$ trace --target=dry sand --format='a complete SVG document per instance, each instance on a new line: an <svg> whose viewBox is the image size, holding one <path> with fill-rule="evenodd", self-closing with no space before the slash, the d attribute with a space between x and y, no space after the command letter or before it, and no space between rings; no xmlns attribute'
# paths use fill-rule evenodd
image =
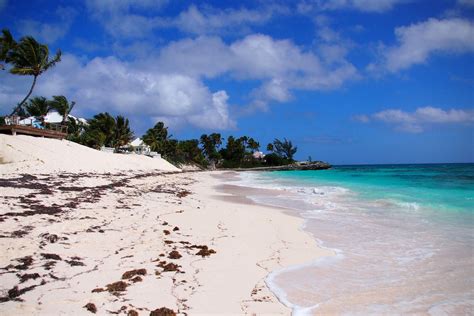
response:
<svg viewBox="0 0 474 316"><path fill-rule="evenodd" d="M159 308L165 307L181 314L290 314L290 310L281 304L265 285L265 278L271 271L285 266L307 262L330 253L319 248L309 235L299 230L302 220L276 209L245 202L242 192L215 189L222 181L222 172L181 173L165 174L156 172L131 171L122 173L64 172L42 175L3 173L0 182L0 314L8 315L41 314L85 314L95 306L98 314L117 312L131 315L131 309L144 316Z"/></svg>
<svg viewBox="0 0 474 316"><path fill-rule="evenodd" d="M0 174L20 173L25 172L30 173L75 172L114 172L128 170L147 170L178 171L180 170L163 159L159 158L152 158L141 155L130 154L130 155L101 152L66 140L61 140L20 135L15 136L0 134Z"/></svg>

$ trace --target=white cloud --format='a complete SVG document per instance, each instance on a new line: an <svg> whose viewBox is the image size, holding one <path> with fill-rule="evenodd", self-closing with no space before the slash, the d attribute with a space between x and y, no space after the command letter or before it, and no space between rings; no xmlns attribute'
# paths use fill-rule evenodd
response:
<svg viewBox="0 0 474 316"><path fill-rule="evenodd" d="M17 25L19 31L24 35L30 35L34 37L47 43L54 43L59 39L63 38L68 31L69 27L68 25L58 24L54 24L44 23L33 20L28 19L19 21Z"/></svg>
<svg viewBox="0 0 474 316"><path fill-rule="evenodd" d="M368 123L370 122L370 118L366 115L356 115L351 118L355 121L357 121L363 123Z"/></svg>
<svg viewBox="0 0 474 316"><path fill-rule="evenodd" d="M0 12L5 8L8 2L6 1L8 0L0 0Z"/></svg>
<svg viewBox="0 0 474 316"><path fill-rule="evenodd" d="M298 10L303 13L307 13L316 10L355 10L364 12L379 13L383 13L391 10L397 5L401 3L408 2L407 0L302 0L298 5Z"/></svg>
<svg viewBox="0 0 474 316"><path fill-rule="evenodd" d="M56 10L56 14L58 17L58 22L52 23L45 23L30 19L26 19L20 20L17 23L18 30L25 36L30 35L49 44L53 43L62 38L67 34L74 19L76 15L76 11L72 8L68 7L60 7Z"/></svg>
<svg viewBox="0 0 474 316"><path fill-rule="evenodd" d="M96 58L86 63L82 63L75 57L71 55L64 55L62 62L55 68L40 77L34 94L48 96L62 94L77 102L76 110L83 112L111 111L131 116L152 117L177 117L184 119L197 126L219 129L233 128L236 124L229 116L228 111L227 96L223 90L213 93L199 80L185 75L175 74L158 74L153 71L138 70L130 64L120 61L114 57L102 58ZM22 85L16 86L13 81L18 83L19 77L1 74L6 83L5 87L10 87L8 91L0 90L0 104L14 104L20 100L18 96L23 95L18 91L27 92L26 86L31 82L26 82L24 76Z"/></svg>
<svg viewBox="0 0 474 316"><path fill-rule="evenodd" d="M379 65L372 64L371 68L377 70L381 68L393 72L408 68L416 64L420 64L426 62L431 55L442 53L458 54L470 52L474 52L474 23L468 20L455 18L441 20L432 18L427 21L403 27L399 27L395 31L398 43L396 46L382 48L383 61Z"/></svg>
<svg viewBox="0 0 474 316"><path fill-rule="evenodd" d="M207 35L229 33L235 34L240 33L250 33L250 26L255 25L260 25L267 22L277 14L288 13L287 7L276 5L269 5L261 7L257 9L248 9L244 8L234 9L230 8L224 9L218 9L204 5L199 7L193 4L176 16L172 17L163 17L152 13L162 7L167 1L150 0L135 2L130 0L124 1L116 1L108 0L104 1L94 0L88 0L87 4L90 12L105 28L109 33L118 39L122 37L129 38L144 38L150 35L154 30L166 28L176 28L186 33L200 35ZM144 9L151 10L152 14L148 13L143 15Z"/></svg>
<svg viewBox="0 0 474 316"><path fill-rule="evenodd" d="M156 10L161 8L169 2L168 0L87 0L86 3L87 6L91 11L102 14L114 14L118 12L128 12L132 10Z"/></svg>
<svg viewBox="0 0 474 316"><path fill-rule="evenodd" d="M474 123L474 110L454 109L445 110L444 109L429 106L417 108L414 112L406 112L399 109L390 109L375 113L370 116L364 115L359 115L352 117L356 120L367 124L370 120L379 121L395 125L396 129L407 132L418 133L423 131L426 125L433 124L470 124Z"/></svg>
<svg viewBox="0 0 474 316"><path fill-rule="evenodd" d="M149 14L158 11L169 2L166 0L87 0L86 4L91 14L91 16L104 25L106 31L117 39L124 38L147 38L152 30L161 24L161 18Z"/></svg>
<svg viewBox="0 0 474 316"><path fill-rule="evenodd" d="M163 117L176 122L186 122L193 125L217 128L231 128L236 125L230 115L227 101L229 97L225 91L211 91L204 83L205 79L223 77L234 82L251 81L253 87L257 82L257 87L251 92L247 109L267 109L270 103L290 101L293 90L324 90L338 88L347 81L357 78L357 72L354 66L345 60L341 54L336 54L331 62L322 59L314 52L305 50L288 40L276 40L263 34L252 34L228 44L217 37L201 37L173 42L159 50L147 50L149 56L127 63L114 57L102 58L81 61L72 55L66 55L58 66L47 72L39 78L36 94L47 96L62 94L78 102L78 107L93 112L108 110L129 115L140 115L144 117ZM5 79L5 87L0 88L0 104L14 104L19 101L18 94L28 89L29 80L6 74L0 74L0 79Z"/></svg>
<svg viewBox="0 0 474 316"><path fill-rule="evenodd" d="M466 6L474 6L474 0L458 0L458 4Z"/></svg>
<svg viewBox="0 0 474 316"><path fill-rule="evenodd" d="M219 37L199 37L195 39L186 39L172 43L164 48L157 58L142 62L147 66L152 65L158 71L184 73L191 76L201 76L212 78L227 74L237 80L262 80L262 86L253 92L253 105L258 108L266 108L268 102L272 101L283 102L291 100L291 89L318 90L336 89L347 81L358 78L357 69L345 59L345 54L335 47L333 51L328 49L322 60L313 52L304 50L288 40L276 40L267 35L259 34L252 34L227 45Z"/></svg>
<svg viewBox="0 0 474 316"><path fill-rule="evenodd" d="M245 29L249 25L259 25L264 23L271 19L277 13L281 13L286 10L279 6L271 6L255 10L250 10L245 8L237 9L229 9L219 10L209 7L199 8L192 4L187 10L180 13L176 18L169 21L169 26L174 26L185 32L193 34L216 34L229 31L231 28L234 33L239 30Z"/></svg>

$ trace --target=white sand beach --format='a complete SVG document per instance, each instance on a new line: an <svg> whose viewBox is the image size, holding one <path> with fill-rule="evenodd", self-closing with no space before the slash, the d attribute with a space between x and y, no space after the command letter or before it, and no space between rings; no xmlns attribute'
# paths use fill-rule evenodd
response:
<svg viewBox="0 0 474 316"><path fill-rule="evenodd" d="M245 191L220 186L233 175L225 172L165 173L177 170L166 162L150 158L107 154L88 149L86 154L82 146L63 141L64 146L46 146L55 140L1 135L0 196L0 313L6 315L85 314L89 311L104 314L115 312L131 315L144 315L163 307L180 314L290 314L291 310L283 305L266 286L265 279L271 271L294 264L304 263L329 254L328 250L320 249L312 237L301 230L302 219L285 214L282 210L258 205L247 201ZM146 158L157 164L145 163Z"/></svg>
<svg viewBox="0 0 474 316"><path fill-rule="evenodd" d="M180 170L163 159L159 158L151 158L141 155L121 155L103 152L66 140L62 140L18 135L14 137L7 135L0 134L0 174L13 173L30 173L73 172L114 172L128 170L143 170L178 171Z"/></svg>

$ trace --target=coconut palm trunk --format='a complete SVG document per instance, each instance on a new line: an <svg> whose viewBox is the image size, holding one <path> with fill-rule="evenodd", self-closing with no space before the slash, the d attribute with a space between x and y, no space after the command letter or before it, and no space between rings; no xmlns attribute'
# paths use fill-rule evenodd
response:
<svg viewBox="0 0 474 316"><path fill-rule="evenodd" d="M27 95L15 108L11 115L13 115L18 112L31 95L36 83L37 77L58 63L61 59L61 51L58 50L54 57L50 58L48 46L38 43L32 36L25 36L7 54L6 61L13 66L10 70L10 73L23 76L32 76L34 77L32 85Z"/></svg>
<svg viewBox="0 0 474 316"><path fill-rule="evenodd" d="M23 105L28 99L31 95L34 88L37 80L37 76L34 76L33 82L31 87L28 93L24 99L16 106L10 115L11 116L18 112Z"/></svg>

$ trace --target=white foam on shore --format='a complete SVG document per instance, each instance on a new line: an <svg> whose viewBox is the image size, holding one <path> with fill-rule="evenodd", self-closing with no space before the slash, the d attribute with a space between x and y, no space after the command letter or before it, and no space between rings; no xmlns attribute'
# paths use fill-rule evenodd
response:
<svg viewBox="0 0 474 316"><path fill-rule="evenodd" d="M274 180L269 177L251 173L240 173L242 180L231 184L254 188L278 190L294 193L293 195L271 196L250 196L256 203L294 209L305 221L301 228L312 235L319 245L336 253L335 257L327 257L304 264L287 267L271 272L264 281L281 302L293 310L293 315L306 315L337 310L341 313L363 314L368 313L408 313L418 310L436 314L445 307L449 310L456 310L474 306L473 300L461 301L466 282L465 267L474 265L474 259L465 252L474 236L469 231L438 220L431 220L430 215L438 215L414 202L403 202L390 199L370 200L359 199L356 193L338 186L317 186L303 183L299 187L297 182L285 179ZM443 307L432 308L440 298L445 297ZM452 275L449 279L442 280L435 276ZM454 255L458 258L455 262L450 258ZM334 245L345 250L334 249ZM319 240L314 234L326 242Z"/></svg>

